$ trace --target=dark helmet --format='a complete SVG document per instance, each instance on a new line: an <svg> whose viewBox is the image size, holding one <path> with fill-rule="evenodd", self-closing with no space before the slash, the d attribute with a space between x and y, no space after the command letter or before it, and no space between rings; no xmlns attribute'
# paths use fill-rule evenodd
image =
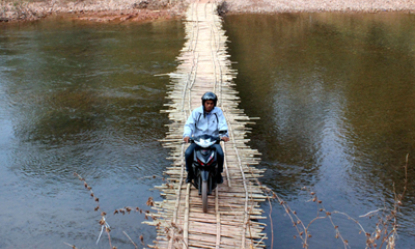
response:
<svg viewBox="0 0 415 249"><path fill-rule="evenodd" d="M211 92L207 92L202 96L201 100L202 98L202 103L203 107L205 103L207 100L213 100L214 104L214 106L216 106L218 98L217 97L215 93Z"/></svg>

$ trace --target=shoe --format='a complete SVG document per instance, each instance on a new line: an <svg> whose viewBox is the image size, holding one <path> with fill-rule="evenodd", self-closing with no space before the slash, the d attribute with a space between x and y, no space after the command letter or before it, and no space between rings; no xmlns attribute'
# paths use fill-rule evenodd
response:
<svg viewBox="0 0 415 249"><path fill-rule="evenodd" d="M216 179L216 180L218 184L222 184L223 182L223 178L221 174L222 173L217 174Z"/></svg>
<svg viewBox="0 0 415 249"><path fill-rule="evenodd" d="M191 183L194 177L193 174L188 172L186 180L186 183Z"/></svg>

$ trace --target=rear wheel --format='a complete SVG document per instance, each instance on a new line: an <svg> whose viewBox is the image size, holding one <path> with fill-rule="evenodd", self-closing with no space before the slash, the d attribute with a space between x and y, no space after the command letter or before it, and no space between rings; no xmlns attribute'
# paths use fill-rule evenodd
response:
<svg viewBox="0 0 415 249"><path fill-rule="evenodd" d="M207 213L208 209L208 183L207 181L203 181L202 184L202 208L204 213Z"/></svg>

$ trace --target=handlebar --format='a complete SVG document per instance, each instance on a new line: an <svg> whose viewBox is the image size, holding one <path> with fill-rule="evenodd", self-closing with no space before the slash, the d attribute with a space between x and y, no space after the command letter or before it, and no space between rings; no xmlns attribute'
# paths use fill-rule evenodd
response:
<svg viewBox="0 0 415 249"><path fill-rule="evenodd" d="M193 137L189 137L189 143L195 143L195 139ZM220 143L221 141L225 141L221 138L217 139L216 138L216 143Z"/></svg>

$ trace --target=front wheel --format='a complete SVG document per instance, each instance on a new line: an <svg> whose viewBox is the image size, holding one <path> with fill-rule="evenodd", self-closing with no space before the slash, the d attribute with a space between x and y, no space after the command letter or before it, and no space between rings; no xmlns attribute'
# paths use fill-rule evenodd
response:
<svg viewBox="0 0 415 249"><path fill-rule="evenodd" d="M202 208L204 213L207 213L208 209L208 181L203 181L202 184Z"/></svg>

